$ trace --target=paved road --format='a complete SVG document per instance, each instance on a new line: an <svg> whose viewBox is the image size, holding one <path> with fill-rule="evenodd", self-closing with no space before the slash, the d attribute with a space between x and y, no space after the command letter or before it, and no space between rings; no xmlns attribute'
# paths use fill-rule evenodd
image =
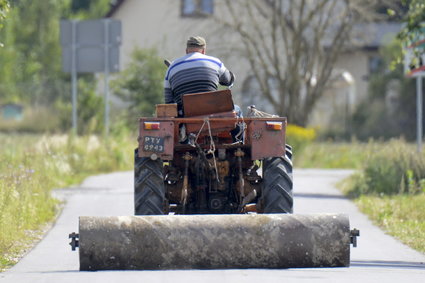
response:
<svg viewBox="0 0 425 283"><path fill-rule="evenodd" d="M352 249L351 268L290 269L280 270L252 269L248 270L208 270L162 271L122 271L82 272L78 271L78 253L69 250L67 234L78 229L78 216L83 215L103 216L112 215L132 215L132 172L116 173L88 178L80 187L61 191L60 196L67 199L67 203L56 224L41 242L11 270L0 274L0 283L7 282L19 283L24 282L150 282L245 282L357 282L425 282L425 256L401 244L378 229L333 187L336 182L349 175L351 171L331 170L297 170L295 176L295 213L318 213L323 212L346 213L350 215L351 226L361 230L361 236L358 240L358 248Z"/></svg>

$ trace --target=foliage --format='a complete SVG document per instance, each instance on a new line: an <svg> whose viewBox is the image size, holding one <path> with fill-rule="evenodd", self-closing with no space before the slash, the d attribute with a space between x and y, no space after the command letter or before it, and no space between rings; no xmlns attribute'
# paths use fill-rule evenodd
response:
<svg viewBox="0 0 425 283"><path fill-rule="evenodd" d="M52 119L52 117L60 117L61 113L54 109L40 106L36 108L35 107L29 108L23 110L25 114L23 120L4 120L0 118L0 132L5 133L33 133L48 132L53 133L58 131L60 124L60 119ZM41 120L44 123L40 123Z"/></svg>
<svg viewBox="0 0 425 283"><path fill-rule="evenodd" d="M294 163L297 167L334 168L351 168L360 170L360 172L339 184L342 190L350 196L355 197L354 201L361 211L369 216L373 222L390 234L415 249L425 253L425 221L425 205L424 154L418 156L414 145L406 143L402 140L394 140L389 142L381 142L371 141L367 144L355 142L349 143L313 143L308 145L301 155L294 155L295 159Z"/></svg>
<svg viewBox="0 0 425 283"><path fill-rule="evenodd" d="M62 1L52 0L40 1L22 0L18 1L14 0L11 3L11 9L3 30L0 33L4 41L5 47L0 54L0 84L2 91L1 102L19 102L38 103L51 101L55 99L60 91L61 72L60 59L60 47L58 42L59 34L59 28L58 21L65 6Z"/></svg>
<svg viewBox="0 0 425 283"><path fill-rule="evenodd" d="M110 7L111 0L89 0L91 1L83 0L72 0L70 5L70 9L71 17L75 19L82 19L101 18L105 16L108 11Z"/></svg>
<svg viewBox="0 0 425 283"><path fill-rule="evenodd" d="M300 154L307 145L312 143L316 137L316 133L314 129L310 128L305 128L291 124L289 124L286 129L286 139L287 137L286 143L292 146L293 152L294 150L294 155Z"/></svg>
<svg viewBox="0 0 425 283"><path fill-rule="evenodd" d="M408 7L408 11L404 17L403 21L405 25L398 35L398 37L402 42L403 46L408 46L418 40L418 35L423 35L420 37L424 38L425 34L425 2L422 0L403 0L402 2L405 7ZM403 59L402 56L402 52L395 58L395 62L401 63ZM395 13L391 9L390 13Z"/></svg>
<svg viewBox="0 0 425 283"><path fill-rule="evenodd" d="M72 107L70 103L70 91L68 95L69 100L59 100L55 101L53 106L39 105L31 107L26 106L23 111L24 115L22 120L5 120L0 117L0 132L17 133L55 133L66 132L71 126L71 118ZM103 98L95 93L95 84L88 79L81 79L78 83L78 133L83 135L96 133L98 134L103 132L104 105Z"/></svg>
<svg viewBox="0 0 425 283"><path fill-rule="evenodd" d="M63 18L73 18L82 20L104 16L109 7L109 0L80 1L76 0L45 0L41 1L23 0L10 0L11 9L0 33L0 37L5 45L0 51L0 104L13 102L21 104L26 108L24 121L20 122L0 121L0 128L10 131L16 126L15 130L32 131L42 131L57 132L58 130L67 131L71 125L71 93L70 76L61 71L61 52L59 38L59 20ZM103 107L101 98L96 95L96 77L92 74L79 74L78 103L79 133L98 132L102 130ZM40 110L46 111L45 116ZM48 114L51 118L45 119ZM29 126L34 126L33 130Z"/></svg>
<svg viewBox="0 0 425 283"><path fill-rule="evenodd" d="M45 136L23 135L0 135L0 188L0 270L14 263L17 254L21 253L25 243L31 239L32 231L42 228L46 223L54 218L58 211L58 203L51 195L51 189L60 188L79 183L87 176L99 173L131 169L133 162L133 150L137 143L135 138L120 130L121 134L114 134L111 139L103 140L96 136L75 137L71 136ZM114 129L111 133L118 133Z"/></svg>
<svg viewBox="0 0 425 283"><path fill-rule="evenodd" d="M425 191L425 158L424 154L418 154L414 146L406 144L403 140L393 140L382 146L375 145L369 149L367 157L364 162L360 172L355 174L345 186L344 189L349 195L355 197L366 194L379 195L410 194L417 194Z"/></svg>
<svg viewBox="0 0 425 283"><path fill-rule="evenodd" d="M348 46L352 47L350 40L353 26L358 23L382 19L382 14L376 12L378 7L391 1L365 0L351 0L343 1L333 0L301 1L297 0L283 1L278 0L258 1L226 0L224 9L228 15L219 14L217 21L223 25L226 30L231 30L238 35L237 41L231 45L233 52L241 50L243 57L248 61L254 80L259 87L258 91L254 91L251 95L257 95L259 91L274 108L276 114L287 116L290 121L303 126L307 124L309 116L316 103L320 99L332 76L332 71L339 56Z"/></svg>
<svg viewBox="0 0 425 283"><path fill-rule="evenodd" d="M294 154L294 164L296 167L307 168L315 168L360 169L368 155L375 147L375 143L371 142L367 144L356 142L345 143L325 142L315 142L307 145L300 155Z"/></svg>
<svg viewBox="0 0 425 283"><path fill-rule="evenodd" d="M6 17L7 13L9 9L9 4L7 0L0 0L0 29L1 29L3 25L2 24L3 21ZM0 47L2 47L1 41L0 43Z"/></svg>
<svg viewBox="0 0 425 283"><path fill-rule="evenodd" d="M417 194L425 191L425 153L418 154L415 145L407 143L401 139L394 139L387 142L382 142L370 140L368 143L353 142L349 143L311 143L298 155L294 155L295 159L295 165L298 167L311 168L348 168L360 170L344 184L343 189L349 195L355 197L366 194L379 195L408 194Z"/></svg>
<svg viewBox="0 0 425 283"><path fill-rule="evenodd" d="M77 110L78 114L77 115L78 134L85 135L94 133L98 134L103 132L104 106L104 101L103 97L96 94L96 87L95 78L90 75L86 75L86 78L80 79L78 83ZM70 118L72 115L72 105L68 102L71 101L70 92L69 93L67 101L57 101L55 105L55 109L58 109L58 125L60 129L65 130L71 128L72 122Z"/></svg>
<svg viewBox="0 0 425 283"><path fill-rule="evenodd" d="M118 78L111 83L114 93L128 103L128 120L132 125L137 117L144 116L152 116L155 111L155 104L162 103L163 101L163 79L166 68L162 60L154 49L141 49L135 48L132 53L132 60L125 70L118 74Z"/></svg>

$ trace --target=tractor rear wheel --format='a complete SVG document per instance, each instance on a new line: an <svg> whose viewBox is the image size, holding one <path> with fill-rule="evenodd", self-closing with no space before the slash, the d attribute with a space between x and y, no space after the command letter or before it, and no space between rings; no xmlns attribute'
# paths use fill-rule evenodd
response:
<svg viewBox="0 0 425 283"><path fill-rule="evenodd" d="M163 178L163 163L161 159L153 160L149 158L138 156L138 149L135 149L135 156L134 179L134 201L135 215L160 215L164 214L165 192L165 188Z"/></svg>
<svg viewBox="0 0 425 283"><path fill-rule="evenodd" d="M292 171L292 162L290 156L286 155L283 157L274 157L265 159L263 163L263 187L261 200L264 213L293 213L293 195L292 190L293 186Z"/></svg>

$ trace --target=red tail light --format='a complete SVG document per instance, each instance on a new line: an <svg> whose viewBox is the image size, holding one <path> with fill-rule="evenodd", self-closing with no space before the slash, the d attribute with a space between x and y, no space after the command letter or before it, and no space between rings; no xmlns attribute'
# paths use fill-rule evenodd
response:
<svg viewBox="0 0 425 283"><path fill-rule="evenodd" d="M266 124L266 128L269 130L273 130L278 131L282 130L282 122L267 121Z"/></svg>
<svg viewBox="0 0 425 283"><path fill-rule="evenodd" d="M160 128L160 122L144 122L144 129L147 130L159 130Z"/></svg>

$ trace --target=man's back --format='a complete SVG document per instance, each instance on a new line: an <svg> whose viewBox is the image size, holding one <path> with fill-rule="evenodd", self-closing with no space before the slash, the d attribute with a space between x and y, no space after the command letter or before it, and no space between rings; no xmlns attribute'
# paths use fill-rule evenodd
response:
<svg viewBox="0 0 425 283"><path fill-rule="evenodd" d="M188 38L186 49L186 55L175 60L169 67L166 73L164 84L164 93L165 103L177 103L179 111L179 115L183 115L182 102L182 96L185 94L205 92L213 91L217 90L219 84L229 86L233 83L234 77L233 75L218 58L206 55L206 42L204 38L197 36Z"/></svg>
<svg viewBox="0 0 425 283"><path fill-rule="evenodd" d="M168 80L173 97L173 101L179 104L181 103L181 95L188 93L196 93L217 90L218 85L220 82L220 76L225 72L222 68L223 64L219 59L196 52L194 52L180 58L171 64L167 72L165 80Z"/></svg>
<svg viewBox="0 0 425 283"><path fill-rule="evenodd" d="M214 57L205 55L198 52L193 52L175 60L170 66L166 74L165 81L165 103L178 103L180 106L182 102L181 97L183 94L204 92L217 90L219 84L230 84L230 75L229 73L220 60Z"/></svg>

